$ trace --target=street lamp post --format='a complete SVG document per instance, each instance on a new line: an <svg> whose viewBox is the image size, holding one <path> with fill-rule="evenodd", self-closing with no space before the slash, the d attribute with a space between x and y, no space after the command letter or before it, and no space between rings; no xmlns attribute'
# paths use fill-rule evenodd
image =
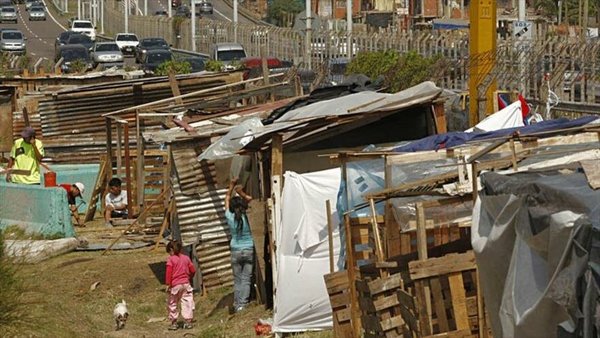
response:
<svg viewBox="0 0 600 338"><path fill-rule="evenodd" d="M237 42L237 35L238 17L238 0L234 0L233 3L233 14L234 32L234 42Z"/></svg>
<svg viewBox="0 0 600 338"><path fill-rule="evenodd" d="M128 25L129 7L129 0L125 0L124 18L124 27L125 33L128 33Z"/></svg>
<svg viewBox="0 0 600 338"><path fill-rule="evenodd" d="M77 19L81 19L81 0L78 0L77 5L78 3L77 18Z"/></svg>

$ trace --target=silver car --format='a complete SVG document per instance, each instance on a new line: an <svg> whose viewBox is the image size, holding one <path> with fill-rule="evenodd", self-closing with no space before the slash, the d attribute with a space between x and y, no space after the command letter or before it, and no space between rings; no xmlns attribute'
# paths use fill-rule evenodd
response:
<svg viewBox="0 0 600 338"><path fill-rule="evenodd" d="M198 13L202 13L213 14L213 7L212 3L206 1L202 1L204 2L196 3L196 9Z"/></svg>
<svg viewBox="0 0 600 338"><path fill-rule="evenodd" d="M124 59L121 51L118 45L114 42L97 42L91 50L91 56L94 68L95 67L100 64L106 67L111 67L113 66L122 67Z"/></svg>
<svg viewBox="0 0 600 338"><path fill-rule="evenodd" d="M0 31L0 51L13 53L24 54L26 53L26 38L23 33L17 30L5 30Z"/></svg>
<svg viewBox="0 0 600 338"><path fill-rule="evenodd" d="M0 23L8 21L12 21L16 24L18 22L17 15L17 11L15 7L13 6L6 6L1 8L0 9Z"/></svg>
<svg viewBox="0 0 600 338"><path fill-rule="evenodd" d="M44 7L38 6L32 6L29 11L29 21L38 20L46 21L46 13Z"/></svg>

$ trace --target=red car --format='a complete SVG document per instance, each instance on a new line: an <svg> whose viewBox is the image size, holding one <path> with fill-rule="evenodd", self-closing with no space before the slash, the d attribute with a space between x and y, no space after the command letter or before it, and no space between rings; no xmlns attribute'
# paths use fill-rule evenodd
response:
<svg viewBox="0 0 600 338"><path fill-rule="evenodd" d="M249 57L239 60L245 70L243 76L244 80L251 78L261 77L262 75L261 69L262 65L262 58L258 57ZM267 66L271 74L274 70L279 70L284 71L290 68L289 63L281 60L275 57L267 57Z"/></svg>

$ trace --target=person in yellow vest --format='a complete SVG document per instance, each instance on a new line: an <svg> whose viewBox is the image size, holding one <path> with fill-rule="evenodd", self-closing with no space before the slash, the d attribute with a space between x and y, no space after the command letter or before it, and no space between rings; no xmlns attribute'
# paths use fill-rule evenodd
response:
<svg viewBox="0 0 600 338"><path fill-rule="evenodd" d="M36 133L35 129L31 127L26 127L21 133L22 138L17 139L14 143L12 147L7 169L11 169L14 171L29 171L29 174L18 173L16 172L13 173L9 170L5 181L22 184L40 184L40 163L44 155L44 150L43 143L35 137Z"/></svg>

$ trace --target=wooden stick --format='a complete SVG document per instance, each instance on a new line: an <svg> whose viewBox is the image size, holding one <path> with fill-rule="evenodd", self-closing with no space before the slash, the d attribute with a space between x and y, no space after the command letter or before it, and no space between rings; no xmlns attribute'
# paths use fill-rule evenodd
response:
<svg viewBox="0 0 600 338"><path fill-rule="evenodd" d="M116 238L105 250L101 255L105 255L112 247L115 244L125 235L127 231L131 230L145 214L148 211L153 207L155 203L161 199L167 191L168 190L164 190L150 205L149 207L143 210L135 221Z"/></svg>
<svg viewBox="0 0 600 338"><path fill-rule="evenodd" d="M375 243L377 256L377 261L380 262L384 261L383 249L382 247L377 220L377 216L376 212L374 199L369 199L372 216L371 217L371 221L373 229L373 234L375 239Z"/></svg>
<svg viewBox="0 0 600 338"><path fill-rule="evenodd" d="M165 213L165 217L161 226L161 228L157 237L155 245L153 249L154 251L158 249L161 240L167 225L168 224L170 223L170 220L174 205L174 199L171 199L171 200L167 209L167 212Z"/></svg>
<svg viewBox="0 0 600 338"><path fill-rule="evenodd" d="M328 235L329 255L329 259L330 273L334 273L334 259L333 254L334 256L333 243L333 228L331 216L331 207L330 200L326 200L327 223L328 229Z"/></svg>

